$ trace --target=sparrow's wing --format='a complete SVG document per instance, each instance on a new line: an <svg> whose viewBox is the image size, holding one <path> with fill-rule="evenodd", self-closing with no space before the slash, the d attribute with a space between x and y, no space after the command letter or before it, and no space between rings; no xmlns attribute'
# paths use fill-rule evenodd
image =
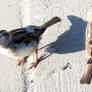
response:
<svg viewBox="0 0 92 92"><path fill-rule="evenodd" d="M18 29L10 31L10 33L12 36L13 42L16 43L21 43L22 42L27 43L32 41L35 40L34 37L35 31L34 34L32 31L31 33L31 29L29 33L27 30L28 29L23 28L19 28L21 29Z"/></svg>
<svg viewBox="0 0 92 92"><path fill-rule="evenodd" d="M31 41L37 40L38 42L39 36L38 34L41 33L41 30L45 30L46 29L35 27L37 26L28 26L24 28L17 29L10 31L10 33L12 36L13 42L16 43L21 43L21 42L26 43L33 42Z"/></svg>

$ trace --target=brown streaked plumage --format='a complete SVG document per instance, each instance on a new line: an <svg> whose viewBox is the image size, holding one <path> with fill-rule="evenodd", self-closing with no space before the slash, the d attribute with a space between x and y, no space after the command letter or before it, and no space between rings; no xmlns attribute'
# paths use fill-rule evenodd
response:
<svg viewBox="0 0 92 92"><path fill-rule="evenodd" d="M87 64L85 72L82 77L80 81L81 84L90 84L91 83L92 71L92 8L90 11L89 9L88 16L88 22L86 30L86 38L85 42L87 55Z"/></svg>
<svg viewBox="0 0 92 92"><path fill-rule="evenodd" d="M86 84L84 83L89 84L91 83L92 71L92 63L87 63L87 64L85 72L82 77L80 81L81 84ZM90 58L91 62L92 62L92 60Z"/></svg>

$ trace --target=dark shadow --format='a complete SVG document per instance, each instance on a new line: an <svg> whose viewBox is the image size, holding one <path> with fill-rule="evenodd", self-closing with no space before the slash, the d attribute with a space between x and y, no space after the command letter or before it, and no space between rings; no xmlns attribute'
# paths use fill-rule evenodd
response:
<svg viewBox="0 0 92 92"><path fill-rule="evenodd" d="M69 30L68 30L64 33L59 36L56 41L49 44L48 45L41 48L40 49L44 48L45 47L47 52L52 53L56 53L60 54L65 53L63 54L70 53L71 53L83 50L85 49L85 33L87 22L81 18L80 18L76 16L70 15L68 16L67 16L70 21L72 25L71 25Z"/></svg>

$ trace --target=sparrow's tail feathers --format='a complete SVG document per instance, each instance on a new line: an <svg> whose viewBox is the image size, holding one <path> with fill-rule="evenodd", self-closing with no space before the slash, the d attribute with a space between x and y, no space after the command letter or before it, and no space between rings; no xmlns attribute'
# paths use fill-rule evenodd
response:
<svg viewBox="0 0 92 92"><path fill-rule="evenodd" d="M46 29L47 28L57 23L58 22L62 21L61 20L60 18L56 16L57 17L54 17L50 20L46 22L46 23L41 26Z"/></svg>
<svg viewBox="0 0 92 92"><path fill-rule="evenodd" d="M92 22L92 9L90 9L87 14L87 18L89 23Z"/></svg>
<svg viewBox="0 0 92 92"><path fill-rule="evenodd" d="M88 63L86 69L86 70L82 77L80 81L81 84L90 84L92 75L92 63L89 63ZM88 62L92 62L92 61L91 59L88 60L91 60L91 61L88 61Z"/></svg>
<svg viewBox="0 0 92 92"><path fill-rule="evenodd" d="M44 24L42 26L38 26L37 29L37 31L35 35L37 37L42 35L40 34L43 34L46 29L51 26L57 23L58 22L62 21L61 20L59 17L53 17L52 19L48 21Z"/></svg>

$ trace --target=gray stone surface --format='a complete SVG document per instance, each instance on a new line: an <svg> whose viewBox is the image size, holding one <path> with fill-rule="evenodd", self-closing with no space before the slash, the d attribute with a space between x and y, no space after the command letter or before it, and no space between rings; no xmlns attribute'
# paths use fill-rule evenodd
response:
<svg viewBox="0 0 92 92"><path fill-rule="evenodd" d="M91 92L92 88L92 83L89 85L83 84L85 85L81 85L79 81L83 73L86 66L86 62L85 43L85 32L87 21L87 12L92 6L91 0L7 0L3 0L1 1L0 2L0 29L7 29L9 30L23 26L30 25L28 24L37 25L41 25L53 17L56 16L60 17L63 20L59 23L58 23L47 29L45 33L43 34L42 39L39 45L39 56L43 54L44 54L43 60L41 61L35 69L27 70L30 65L30 63L34 61L35 59L35 54L34 54L28 58L28 62L23 65L16 67L16 62L18 58L13 58L2 55L0 55L0 91L3 92ZM61 69L68 64L67 63L69 63L69 67L68 67L64 70Z"/></svg>

